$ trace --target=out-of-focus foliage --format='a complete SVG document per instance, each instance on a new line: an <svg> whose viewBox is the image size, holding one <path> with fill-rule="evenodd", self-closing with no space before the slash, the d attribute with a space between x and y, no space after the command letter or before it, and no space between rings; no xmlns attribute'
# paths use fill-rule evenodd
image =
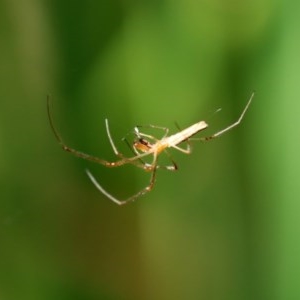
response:
<svg viewBox="0 0 300 300"><path fill-rule="evenodd" d="M300 191L299 187L300 147L299 137L300 95L299 72L300 68L299 5L298 1L223 1L219 0L135 1L104 0L91 1L1 0L0 8L0 300L133 299L237 299L300 299L299 283L300 254L299 231ZM193 153L189 156L173 151L172 156L179 166L178 172L158 171L155 190L126 207L118 207L99 193L85 175L84 169L89 168L108 191L120 198L128 196L147 184L148 174L129 165L118 169L108 169L68 155L60 149L50 129L46 111L46 95L50 93L55 123L67 144L79 150L110 160L115 159L105 132L104 119L108 117L115 142L124 153L131 154L121 139L137 124L154 124L170 127L171 133L176 132L175 120L182 128L204 119L211 125L204 135L212 134L236 120L254 88L257 92L254 101L241 125L221 138L207 143L193 143ZM220 106L222 111L214 114Z"/></svg>

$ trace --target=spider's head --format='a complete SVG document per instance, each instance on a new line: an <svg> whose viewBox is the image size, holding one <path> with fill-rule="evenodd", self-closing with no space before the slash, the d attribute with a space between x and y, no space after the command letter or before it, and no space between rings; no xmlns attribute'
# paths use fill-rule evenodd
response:
<svg viewBox="0 0 300 300"><path fill-rule="evenodd" d="M139 132L138 126L137 125L134 129L134 133L136 137L136 138L133 143L133 147L136 151L144 153L148 152L152 147L152 145L148 140L141 136L143 135Z"/></svg>
<svg viewBox="0 0 300 300"><path fill-rule="evenodd" d="M149 151L152 147L152 144L147 140L143 138L139 138L134 141L133 146L136 150L144 153Z"/></svg>

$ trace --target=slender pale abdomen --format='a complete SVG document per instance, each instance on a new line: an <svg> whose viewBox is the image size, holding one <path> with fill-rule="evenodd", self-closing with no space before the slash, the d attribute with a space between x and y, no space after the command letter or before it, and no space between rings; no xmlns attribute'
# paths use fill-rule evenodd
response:
<svg viewBox="0 0 300 300"><path fill-rule="evenodd" d="M175 134L165 138L164 141L164 142L168 144L167 148L168 147L176 146L177 145L191 137L200 131L201 131L207 128L209 126L208 125L205 121L201 121Z"/></svg>

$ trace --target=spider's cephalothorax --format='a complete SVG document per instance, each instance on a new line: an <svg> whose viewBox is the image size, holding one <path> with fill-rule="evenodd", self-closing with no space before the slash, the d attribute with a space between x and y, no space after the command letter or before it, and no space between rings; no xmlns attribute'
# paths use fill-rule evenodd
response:
<svg viewBox="0 0 300 300"><path fill-rule="evenodd" d="M143 138L138 138L140 139L135 140L133 144L133 146L136 150L141 152L142 153L148 152L153 146L153 144L152 144L147 140Z"/></svg>
<svg viewBox="0 0 300 300"><path fill-rule="evenodd" d="M54 126L53 120L50 111L50 97L47 98L47 110L51 128L57 140L64 151L71 153L76 156L108 167L118 167L127 164L132 164L146 171L151 173L150 181L147 186L132 196L124 200L120 200L109 193L99 184L91 173L86 169L87 174L97 189L107 197L118 205L122 205L134 200L152 190L154 186L157 168L163 168L172 171L174 171L178 169L176 164L166 150L169 148L173 148L188 155L191 151L189 142L192 140L208 141L218 137L240 124L254 96L254 92L253 92L238 120L227 127L208 137L192 138L195 134L209 127L205 121L201 121L190 126L172 135L168 136L168 128L151 125L147 127L164 130L164 134L162 138L158 139L150 135L142 133L137 129L141 126L134 127L134 132L136 139L131 146L124 137L124 139L134 153L133 157L125 157L116 147L111 136L107 119L105 119L106 130L110 144L118 160L111 162L79 151L66 145L61 138ZM158 157L161 152L165 152L169 158L172 164L165 166L160 166L158 163ZM152 160L149 164L143 160L148 156L152 156ZM179 146L182 142L187 142L187 148L183 148Z"/></svg>

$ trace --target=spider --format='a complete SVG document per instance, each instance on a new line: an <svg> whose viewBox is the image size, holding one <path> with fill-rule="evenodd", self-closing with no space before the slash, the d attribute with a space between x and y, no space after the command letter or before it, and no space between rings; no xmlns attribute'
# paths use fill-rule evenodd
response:
<svg viewBox="0 0 300 300"><path fill-rule="evenodd" d="M123 139L131 149L134 155L131 157L125 157L116 147L111 136L108 120L105 118L105 125L108 138L113 151L118 158L118 160L112 162L84 153L77 150L66 145L63 141L55 127L50 109L50 96L47 97L47 112L51 128L58 142L64 151L68 152L80 158L103 165L110 168L117 167L127 164L131 164L151 173L149 184L138 192L124 200L118 199L106 191L98 182L88 169L86 171L87 175L98 190L104 195L118 205L123 205L133 201L147 193L153 189L155 182L157 169L162 168L172 171L179 169L167 151L168 148L173 148L185 154L190 154L191 152L190 140L208 141L218 137L230 130L239 125L249 107L254 95L253 91L245 107L237 121L223 129L209 136L191 139L194 135L208 127L208 125L205 121L201 121L190 126L172 135L168 136L169 128L151 125L147 127L160 129L164 131L164 134L160 140L151 135L142 133L139 129L142 126L135 126L133 132L136 138L131 146L125 137ZM162 152L166 153L172 163L171 165L163 166L158 165L158 157ZM148 163L143 160L146 157L152 155L152 162ZM188 147L184 148L177 146L186 141Z"/></svg>

